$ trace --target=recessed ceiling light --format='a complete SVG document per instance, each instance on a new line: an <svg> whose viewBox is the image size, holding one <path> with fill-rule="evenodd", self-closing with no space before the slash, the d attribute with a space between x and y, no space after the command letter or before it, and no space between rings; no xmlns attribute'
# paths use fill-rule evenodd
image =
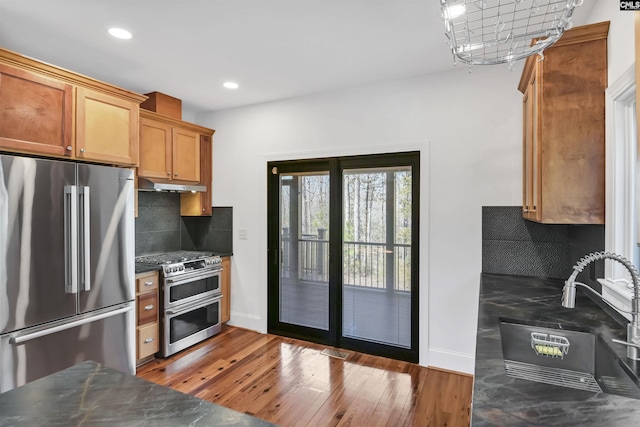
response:
<svg viewBox="0 0 640 427"><path fill-rule="evenodd" d="M111 36L121 39L130 39L132 38L132 34L128 31L124 29L120 28L114 28L109 28L108 31Z"/></svg>
<svg viewBox="0 0 640 427"><path fill-rule="evenodd" d="M237 83L233 82L226 82L222 85L226 88L229 89L235 89L239 88L239 85Z"/></svg>

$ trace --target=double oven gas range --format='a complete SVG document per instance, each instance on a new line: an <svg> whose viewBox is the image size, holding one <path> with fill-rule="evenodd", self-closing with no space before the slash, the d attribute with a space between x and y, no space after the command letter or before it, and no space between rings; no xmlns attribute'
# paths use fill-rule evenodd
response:
<svg viewBox="0 0 640 427"><path fill-rule="evenodd" d="M221 331L221 283L222 261L220 257L208 252L186 251L178 251L154 255L136 257L136 263L157 265L161 267L161 333L162 341L161 352L163 357L169 356L216 334Z"/></svg>

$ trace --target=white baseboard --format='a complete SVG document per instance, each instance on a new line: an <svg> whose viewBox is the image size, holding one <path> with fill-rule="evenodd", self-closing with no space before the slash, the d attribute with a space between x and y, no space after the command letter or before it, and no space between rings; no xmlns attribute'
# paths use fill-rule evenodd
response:
<svg viewBox="0 0 640 427"><path fill-rule="evenodd" d="M431 348L429 351L428 361L430 367L439 368L464 373L473 375L475 367L475 354L460 353L445 349Z"/></svg>
<svg viewBox="0 0 640 427"><path fill-rule="evenodd" d="M265 323L260 316L256 315L231 311L230 316L230 321L227 323L231 326L234 326L255 331L261 333L265 333L267 332Z"/></svg>

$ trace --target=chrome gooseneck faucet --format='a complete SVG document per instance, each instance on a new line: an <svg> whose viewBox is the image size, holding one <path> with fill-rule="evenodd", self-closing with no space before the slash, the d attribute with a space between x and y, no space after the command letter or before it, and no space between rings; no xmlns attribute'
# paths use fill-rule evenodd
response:
<svg viewBox="0 0 640 427"><path fill-rule="evenodd" d="M632 319L627 326L627 341L615 340L612 341L627 346L627 357L634 360L640 360L640 280L639 273L630 261L619 255L607 252L595 252L587 255L578 261L573 268L574 271L564 285L562 299L562 306L568 308L575 308L576 285L580 285L584 287L602 298L602 296L585 284L575 281L577 276L590 263L598 260L609 259L620 262L629 272L632 279L634 290L632 301L631 310ZM618 312L624 311L610 304Z"/></svg>

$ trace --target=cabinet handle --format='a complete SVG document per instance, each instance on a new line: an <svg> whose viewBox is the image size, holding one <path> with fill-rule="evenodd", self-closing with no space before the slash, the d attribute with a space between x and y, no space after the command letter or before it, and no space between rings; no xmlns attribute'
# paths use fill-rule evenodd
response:
<svg viewBox="0 0 640 427"><path fill-rule="evenodd" d="M206 209L204 208L202 210L204 213Z"/></svg>
<svg viewBox="0 0 640 427"><path fill-rule="evenodd" d="M154 339L150 337L150 338L145 339L144 342L145 343L150 343L154 341Z"/></svg>
<svg viewBox="0 0 640 427"><path fill-rule="evenodd" d="M169 172L167 172L167 175L169 176L172 174Z"/></svg>
<svg viewBox="0 0 640 427"><path fill-rule="evenodd" d="M152 286L154 283L154 281L146 281L144 284L144 286Z"/></svg>
<svg viewBox="0 0 640 427"><path fill-rule="evenodd" d="M154 305L152 304L145 306L144 309L146 311L152 310L154 307Z"/></svg>
<svg viewBox="0 0 640 427"><path fill-rule="evenodd" d="M177 177L178 175L178 173L173 174Z"/></svg>
<svg viewBox="0 0 640 427"><path fill-rule="evenodd" d="M85 148L81 148L80 151L82 153L86 152L85 151Z"/></svg>
<svg viewBox="0 0 640 427"><path fill-rule="evenodd" d="M72 151L73 147L72 149L72 146L67 146L66 149L68 151Z"/></svg>

